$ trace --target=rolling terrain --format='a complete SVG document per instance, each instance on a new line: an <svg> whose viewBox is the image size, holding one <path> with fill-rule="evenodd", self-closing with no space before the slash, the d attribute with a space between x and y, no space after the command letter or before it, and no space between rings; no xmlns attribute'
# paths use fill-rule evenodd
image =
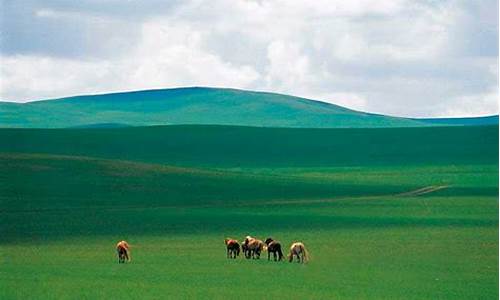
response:
<svg viewBox="0 0 500 300"><path fill-rule="evenodd" d="M364 129L308 129L262 128L231 126L169 126L87 129L0 129L0 152L40 153L84 156L169 164L174 165L236 168L241 167L292 167L296 166L317 167L342 166L394 165L492 163L498 164L498 126L479 126L412 128Z"/></svg>
<svg viewBox="0 0 500 300"><path fill-rule="evenodd" d="M0 299L36 298L144 298L206 298L221 299L246 297L249 290L256 298L373 299L498 299L498 126L364 129L310 129L258 128L231 126L159 126L135 128L47 129L0 129ZM266 252L261 260L226 259L223 239L228 236L240 239L249 234L262 238L273 236L287 247L295 240L303 241L311 254L311 261L305 265L268 262ZM116 261L114 244L123 238L132 245L132 262L121 266Z"/></svg>
<svg viewBox="0 0 500 300"><path fill-rule="evenodd" d="M193 124L230 125L272 127L322 128L371 127L410 127L436 125L418 120L386 116L355 111L336 105L280 94L229 89L192 87L172 89L152 90L72 97L59 99L30 102L25 104L0 102L0 127L48 128L139 126Z"/></svg>

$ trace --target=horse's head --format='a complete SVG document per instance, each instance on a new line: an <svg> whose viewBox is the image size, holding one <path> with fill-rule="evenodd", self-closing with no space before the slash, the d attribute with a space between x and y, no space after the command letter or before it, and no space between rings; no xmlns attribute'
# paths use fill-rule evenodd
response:
<svg viewBox="0 0 500 300"><path fill-rule="evenodd" d="M265 240L265 244L268 245L272 242L273 242L273 239L270 237Z"/></svg>

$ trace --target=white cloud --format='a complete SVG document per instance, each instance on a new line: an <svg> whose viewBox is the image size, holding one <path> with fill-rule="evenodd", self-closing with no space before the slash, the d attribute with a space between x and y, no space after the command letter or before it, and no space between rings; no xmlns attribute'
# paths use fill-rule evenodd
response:
<svg viewBox="0 0 500 300"><path fill-rule="evenodd" d="M486 0L477 5L457 0L434 2L399 0L335 0L297 1L197 0L177 2L167 6L158 3L150 6L127 2L122 4L118 14L113 9L103 10L83 0L81 4L62 7L45 2L34 9L32 17L38 22L48 22L49 38L37 46L42 48L47 44L45 52L1 52L0 99L20 101L88 93L185 86L219 86L272 91L318 99L361 110L407 116L431 116L485 114L497 113L498 61L498 48L490 41L492 37L498 42L498 12L485 14L488 5L497 7L494 1ZM59 53L70 47L75 54L64 56ZM17 35L29 33L24 27ZM18 47L27 48L26 42Z"/></svg>
<svg viewBox="0 0 500 300"><path fill-rule="evenodd" d="M2 99L11 100L16 100L22 102L26 100L34 100L73 94L78 93L92 93L104 90L114 90L118 88L115 84L116 80L110 80L115 74L115 66L105 61L97 61L91 62L36 56L28 56L21 55L17 56L1 57L0 80L0 93Z"/></svg>
<svg viewBox="0 0 500 300"><path fill-rule="evenodd" d="M442 107L443 114L438 115L442 117L449 116L483 116L490 115L494 112L498 112L498 93L496 89L485 93L479 94L467 95L456 97L453 101L454 105L450 106L446 106Z"/></svg>
<svg viewBox="0 0 500 300"><path fill-rule="evenodd" d="M131 52L106 60L100 60L88 61L24 55L2 57L0 93L3 99L22 101L58 97L77 94L170 87L197 85L204 86L229 86L237 88L243 88L249 85L258 78L259 74L250 66L242 65L235 65L223 61L218 57L202 49L200 41L202 37L199 33L183 26L174 26L166 22L156 21L143 24L142 37Z"/></svg>

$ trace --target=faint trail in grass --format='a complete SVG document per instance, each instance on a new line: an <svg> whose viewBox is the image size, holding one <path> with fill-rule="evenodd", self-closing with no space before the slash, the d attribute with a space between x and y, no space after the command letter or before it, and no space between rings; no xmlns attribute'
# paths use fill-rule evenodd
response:
<svg viewBox="0 0 500 300"><path fill-rule="evenodd" d="M66 208L36 209L14 210L0 210L0 214L29 213L58 212L64 212L70 210L97 210L114 211L137 210L160 209L175 209L198 208L229 207L246 207L259 206L278 205L301 204L320 204L348 200L374 200L382 198L399 197L414 197L423 195L447 188L448 186L443 185L441 186L432 186L424 187L419 189L397 194L392 194L365 196L353 197L344 197L321 199L306 199L284 200L263 201L251 202L250 201L237 203L211 203L196 205L171 205L149 206L121 206L117 207L105 206L91 206Z"/></svg>
<svg viewBox="0 0 500 300"><path fill-rule="evenodd" d="M441 185L439 186L430 186L415 190L399 194L395 195L398 196L418 196L430 193L447 188L449 186L445 185Z"/></svg>

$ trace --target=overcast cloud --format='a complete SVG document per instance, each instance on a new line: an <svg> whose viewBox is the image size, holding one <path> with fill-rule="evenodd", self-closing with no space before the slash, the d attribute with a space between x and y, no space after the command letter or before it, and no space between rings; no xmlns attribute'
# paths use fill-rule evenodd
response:
<svg viewBox="0 0 500 300"><path fill-rule="evenodd" d="M73 95L116 91L189 86L212 86L271 91L301 96L338 104L354 109L403 116L473 116L498 114L498 0L475 1L335 0L300 1L278 0L269 1L219 0L166 1L152 0L83 0L75 1L53 0L38 1L0 0L1 32L0 57L0 99L20 102Z"/></svg>

